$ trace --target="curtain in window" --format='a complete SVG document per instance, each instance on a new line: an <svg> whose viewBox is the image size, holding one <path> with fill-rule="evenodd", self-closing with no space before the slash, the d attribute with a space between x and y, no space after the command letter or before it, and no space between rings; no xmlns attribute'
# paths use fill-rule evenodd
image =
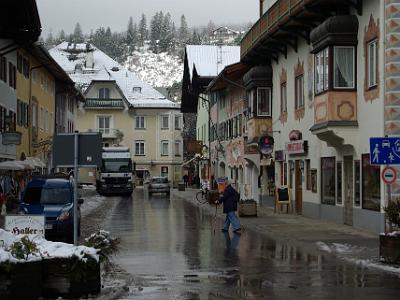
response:
<svg viewBox="0 0 400 300"><path fill-rule="evenodd" d="M354 48L352 47L336 47L334 53L334 63L335 83L335 87L341 88L349 88L354 87L354 54L353 56Z"/></svg>

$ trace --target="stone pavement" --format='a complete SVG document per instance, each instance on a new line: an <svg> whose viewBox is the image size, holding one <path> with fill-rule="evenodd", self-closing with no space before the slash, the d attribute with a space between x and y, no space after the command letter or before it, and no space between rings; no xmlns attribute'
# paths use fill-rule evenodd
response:
<svg viewBox="0 0 400 300"><path fill-rule="evenodd" d="M274 213L273 208L267 207L258 207L258 217L241 217L240 220L244 231L249 230L254 231L277 241L295 246L306 247L307 251L320 252L320 244L332 245L337 244L342 245L346 245L350 248L363 249L357 252L355 259L365 259L378 261L379 253L379 237L377 234L353 228L349 226L337 224L329 221L313 219L294 214L288 214L284 213L278 214ZM200 189L187 189L181 192L174 188L171 192L171 198L175 199L180 198L202 207L203 211L213 216L215 213L215 207L208 204L200 204L196 199L195 195ZM217 216L219 220L217 231L221 229L225 216L222 212L222 207L219 206Z"/></svg>

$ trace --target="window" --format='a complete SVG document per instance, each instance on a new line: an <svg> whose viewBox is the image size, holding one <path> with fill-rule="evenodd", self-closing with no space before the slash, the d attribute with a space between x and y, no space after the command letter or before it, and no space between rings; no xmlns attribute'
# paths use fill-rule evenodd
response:
<svg viewBox="0 0 400 300"><path fill-rule="evenodd" d="M28 123L29 105L24 102L18 99L17 102L17 124L20 126L28 127Z"/></svg>
<svg viewBox="0 0 400 300"><path fill-rule="evenodd" d="M145 154L145 142L141 140L137 140L139 141L135 141L135 155L140 156L144 156Z"/></svg>
<svg viewBox="0 0 400 300"><path fill-rule="evenodd" d="M109 88L100 88L99 91L99 99L109 99L110 97L110 92Z"/></svg>
<svg viewBox="0 0 400 300"><path fill-rule="evenodd" d="M281 113L287 112L287 87L286 82L285 82L281 84Z"/></svg>
<svg viewBox="0 0 400 300"><path fill-rule="evenodd" d="M257 116L271 116L271 103L270 88L257 88Z"/></svg>
<svg viewBox="0 0 400 300"><path fill-rule="evenodd" d="M180 120L180 116L175 116L175 130L180 130L181 128Z"/></svg>
<svg viewBox="0 0 400 300"><path fill-rule="evenodd" d="M5 121L6 123L7 109L5 107L1 106L0 107L0 132L4 132L6 129L6 125Z"/></svg>
<svg viewBox="0 0 400 300"><path fill-rule="evenodd" d="M6 124L6 131L16 131L16 113L14 111L10 110L9 109L8 116L8 124Z"/></svg>
<svg viewBox="0 0 400 300"><path fill-rule="evenodd" d="M360 187L361 189L360 180L360 161L354 161L354 190L355 188L354 195L354 205L356 206L360 206Z"/></svg>
<svg viewBox="0 0 400 300"><path fill-rule="evenodd" d="M181 147L181 141L175 141L175 156L181 156L181 149L180 151Z"/></svg>
<svg viewBox="0 0 400 300"><path fill-rule="evenodd" d="M23 57L18 51L17 54L17 69L19 73L22 73L22 63Z"/></svg>
<svg viewBox="0 0 400 300"><path fill-rule="evenodd" d="M311 190L311 172L310 161L308 158L306 161L306 188L307 190Z"/></svg>
<svg viewBox="0 0 400 300"><path fill-rule="evenodd" d="M169 116L167 115L165 115L161 117L161 123L162 121L161 128L162 129L169 129Z"/></svg>
<svg viewBox="0 0 400 300"><path fill-rule="evenodd" d="M136 116L135 121L136 121L135 128L138 129L145 129L145 117L143 116Z"/></svg>
<svg viewBox="0 0 400 300"><path fill-rule="evenodd" d="M336 183L335 176L336 178L335 169L335 157L328 157L326 158L321 158L321 178L322 192L321 197L322 195L321 203L329 205L335 205L335 199Z"/></svg>
<svg viewBox="0 0 400 300"><path fill-rule="evenodd" d="M43 107L40 107L40 129L44 130L42 129L44 129L44 111Z"/></svg>
<svg viewBox="0 0 400 300"><path fill-rule="evenodd" d="M53 113L50 113L50 120L49 129L51 133L54 133L54 125L53 127L54 123L54 119L53 115L54 117Z"/></svg>
<svg viewBox="0 0 400 300"><path fill-rule="evenodd" d="M295 109L303 108L304 106L304 76L302 75L295 77Z"/></svg>
<svg viewBox="0 0 400 300"><path fill-rule="evenodd" d="M16 68L10 61L9 63L9 67L8 72L9 70L9 76L8 80L9 82L9 86L15 89L16 89Z"/></svg>
<svg viewBox="0 0 400 300"><path fill-rule="evenodd" d="M48 110L46 110L45 115L45 131L48 132L49 130L49 114Z"/></svg>
<svg viewBox="0 0 400 300"><path fill-rule="evenodd" d="M29 78L30 68L30 63L28 59L25 58L24 57L22 61L23 65L23 71L22 69L24 77L28 79Z"/></svg>
<svg viewBox="0 0 400 300"><path fill-rule="evenodd" d="M315 55L315 91L316 93L320 93L325 91L328 90L329 86L329 48L325 48L325 49L321 51Z"/></svg>
<svg viewBox="0 0 400 300"><path fill-rule="evenodd" d="M377 85L377 40L370 42L367 47L368 55L368 62L367 60L368 68L368 86L369 88L373 87Z"/></svg>
<svg viewBox="0 0 400 300"><path fill-rule="evenodd" d="M161 155L163 156L167 156L169 155L168 151L169 153L168 149L169 151L169 142L167 141L161 141Z"/></svg>
<svg viewBox="0 0 400 300"><path fill-rule="evenodd" d="M334 88L355 88L355 82L354 47L334 47Z"/></svg>
<svg viewBox="0 0 400 300"><path fill-rule="evenodd" d="M32 123L33 127L37 128L38 124L37 110L38 108L37 104L33 103L32 106Z"/></svg>
<svg viewBox="0 0 400 300"><path fill-rule="evenodd" d="M370 165L370 154L363 154L362 157L362 208L375 211L380 211L380 201L381 197L380 192L380 167L378 166Z"/></svg>
<svg viewBox="0 0 400 300"><path fill-rule="evenodd" d="M1 58L0 56L0 80L4 81L5 83L7 80L7 61L6 57L2 56Z"/></svg>
<svg viewBox="0 0 400 300"><path fill-rule="evenodd" d="M337 202L338 204L342 204L342 162L337 162L337 186L336 184L337 188L336 194L337 196Z"/></svg>
<svg viewBox="0 0 400 300"><path fill-rule="evenodd" d="M109 116L98 116L97 119L97 124L99 132L103 133L104 134L108 134L110 133L111 117Z"/></svg>

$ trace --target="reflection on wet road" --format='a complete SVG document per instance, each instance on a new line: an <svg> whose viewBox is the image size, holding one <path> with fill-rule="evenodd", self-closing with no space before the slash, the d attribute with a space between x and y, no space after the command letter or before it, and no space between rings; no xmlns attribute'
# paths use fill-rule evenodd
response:
<svg viewBox="0 0 400 300"><path fill-rule="evenodd" d="M295 247L279 243L246 230L241 236L232 233L226 234L219 231L221 224L217 224L216 231L212 218L202 214L201 210L187 202L156 194L149 198L143 189L136 189L132 198L112 197L108 201L118 201L116 208L110 214L105 227L114 235L122 238L122 249L118 256L118 263L135 277L135 285L124 299L398 299L400 291L400 280L398 276L347 263L335 258L307 253Z"/></svg>

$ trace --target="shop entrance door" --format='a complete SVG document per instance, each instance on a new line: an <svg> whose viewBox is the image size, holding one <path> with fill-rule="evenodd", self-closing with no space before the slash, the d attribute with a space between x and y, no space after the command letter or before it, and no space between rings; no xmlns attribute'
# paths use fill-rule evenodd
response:
<svg viewBox="0 0 400 300"><path fill-rule="evenodd" d="M295 163L295 209L297 214L302 214L302 173L300 165L300 160L296 160Z"/></svg>
<svg viewBox="0 0 400 300"><path fill-rule="evenodd" d="M353 224L353 200L354 194L353 179L353 157L351 156L345 156L344 159L344 179L345 189L344 193L345 197L344 202L344 224L352 226Z"/></svg>

